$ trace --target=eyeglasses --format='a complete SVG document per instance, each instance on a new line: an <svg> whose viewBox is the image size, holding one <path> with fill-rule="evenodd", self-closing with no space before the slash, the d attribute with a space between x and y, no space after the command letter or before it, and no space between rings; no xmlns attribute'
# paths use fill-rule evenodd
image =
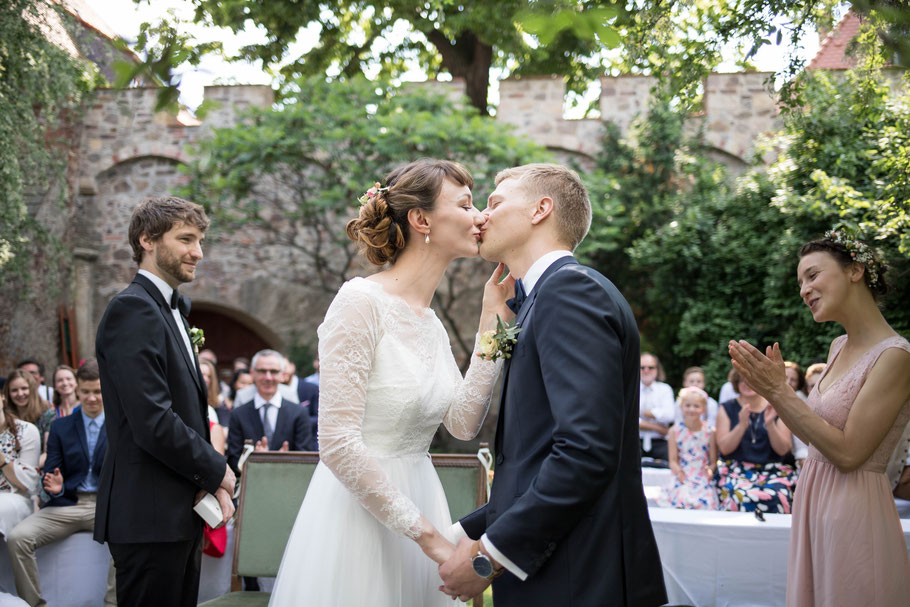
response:
<svg viewBox="0 0 910 607"><path fill-rule="evenodd" d="M283 374L282 370L272 369L260 369L256 368L258 369L254 369L254 372L261 375L272 375L279 376Z"/></svg>
<svg viewBox="0 0 910 607"><path fill-rule="evenodd" d="M655 370L658 368L655 366L646 366L644 365L639 368L643 371L650 370Z"/></svg>

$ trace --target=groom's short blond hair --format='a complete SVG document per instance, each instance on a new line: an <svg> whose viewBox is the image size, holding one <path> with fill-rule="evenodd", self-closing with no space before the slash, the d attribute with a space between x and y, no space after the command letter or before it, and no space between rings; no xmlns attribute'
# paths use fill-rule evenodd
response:
<svg viewBox="0 0 910 607"><path fill-rule="evenodd" d="M535 198L550 197L554 203L555 225L559 239L568 246L569 250L574 250L584 239L591 225L592 215L591 205L587 191L579 176L575 171L556 164L540 163L533 163L502 170L496 175L495 182L497 186L506 179L514 179L519 182L525 191Z"/></svg>

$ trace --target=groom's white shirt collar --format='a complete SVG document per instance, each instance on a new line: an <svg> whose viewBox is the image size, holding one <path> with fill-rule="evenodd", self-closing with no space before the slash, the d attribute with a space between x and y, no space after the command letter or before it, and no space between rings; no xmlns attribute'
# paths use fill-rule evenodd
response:
<svg viewBox="0 0 910 607"><path fill-rule="evenodd" d="M168 283L158 276L151 272L144 269L139 269L138 273L151 280L163 295L167 305L170 305L171 298L174 290Z"/></svg>
<svg viewBox="0 0 910 607"><path fill-rule="evenodd" d="M526 294L529 295L540 278L550 265L560 258L573 255L569 250L555 250L547 253L536 260L521 279Z"/></svg>

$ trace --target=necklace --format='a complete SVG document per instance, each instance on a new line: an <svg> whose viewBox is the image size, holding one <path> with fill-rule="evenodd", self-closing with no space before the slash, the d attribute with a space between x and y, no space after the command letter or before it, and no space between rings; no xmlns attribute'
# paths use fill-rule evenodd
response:
<svg viewBox="0 0 910 607"><path fill-rule="evenodd" d="M756 434L759 427L762 417L762 412L754 413L750 413L751 442L751 443L756 445Z"/></svg>

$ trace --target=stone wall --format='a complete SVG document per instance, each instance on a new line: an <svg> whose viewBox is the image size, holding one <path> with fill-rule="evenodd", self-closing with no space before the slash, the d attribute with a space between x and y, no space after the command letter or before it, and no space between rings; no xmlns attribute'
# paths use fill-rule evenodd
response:
<svg viewBox="0 0 910 607"><path fill-rule="evenodd" d="M126 285L136 270L126 236L130 213L144 197L169 193L185 179L176 167L188 158L187 146L209 135L212 128L235 125L247 106L268 107L273 101L272 90L265 86L207 86L204 98L216 104L201 122L185 114L175 117L155 111L156 88L100 89L88 104L80 124L81 142L72 174L77 185L70 239L75 251L64 299L75 304L81 356L92 355L95 327L109 299ZM226 311L277 347L287 347L302 336L310 342L331 296L308 287L306 260L293 250L260 244L260 235L253 229L211 239L196 281L184 289L196 304ZM601 78L600 119L564 119L564 80L549 76L502 80L496 119L514 125L516 131L553 150L559 156L590 162L599 147L603 121L613 121L623 132L647 110L652 78L634 76ZM704 121L706 139L732 166L748 157L754 138L776 127L776 103L763 86L766 73L714 74L706 80L706 114L693 117L693 123ZM457 81L407 84L441 90L456 103L463 83ZM3 341L18 342L23 336L9 333ZM8 352L21 350L6 343L0 346ZM53 322L41 330L53 334Z"/></svg>

